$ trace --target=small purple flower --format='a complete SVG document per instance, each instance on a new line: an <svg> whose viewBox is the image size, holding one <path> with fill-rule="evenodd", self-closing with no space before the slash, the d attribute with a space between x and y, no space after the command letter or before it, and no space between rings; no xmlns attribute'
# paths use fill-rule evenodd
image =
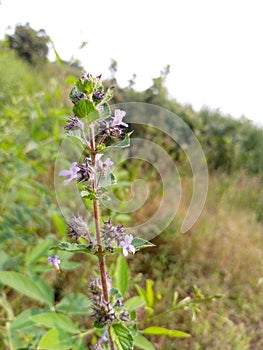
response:
<svg viewBox="0 0 263 350"><path fill-rule="evenodd" d="M56 255L53 259L53 257L48 257L48 261L52 263L57 271L60 272L59 264L61 263L60 258L59 260L59 256Z"/></svg>
<svg viewBox="0 0 263 350"><path fill-rule="evenodd" d="M71 166L70 170L62 170L59 174L59 176L64 176L68 179L64 180L64 185L66 185L70 183L73 179L78 178L78 172L80 169L77 164L77 162L73 162L71 165Z"/></svg>
<svg viewBox="0 0 263 350"><path fill-rule="evenodd" d="M104 162L99 159L104 155L102 154L96 154L95 159L97 168L103 172L105 174L106 174L110 171L110 167L114 164L113 163L110 159L111 158L107 158Z"/></svg>
<svg viewBox="0 0 263 350"><path fill-rule="evenodd" d="M83 130L84 128L84 124L80 119L75 116L73 116L68 119L67 123L64 128L66 131L77 130Z"/></svg>
<svg viewBox="0 0 263 350"><path fill-rule="evenodd" d="M126 112L122 110L118 109L116 109L115 112L114 117L112 117L113 119L110 126L113 128L113 127L118 126L123 126L128 127L128 124L127 124L123 122L122 121L122 120L126 114Z"/></svg>
<svg viewBox="0 0 263 350"><path fill-rule="evenodd" d="M83 164L79 165L79 169L77 173L77 178L78 182L85 181L89 181L93 179L94 177L94 169L92 165L92 161L90 157L85 157Z"/></svg>
<svg viewBox="0 0 263 350"><path fill-rule="evenodd" d="M93 94L93 98L95 98L95 100L102 100L104 98L105 94L104 92L99 90L100 89L95 89L95 90Z"/></svg>
<svg viewBox="0 0 263 350"><path fill-rule="evenodd" d="M106 337L108 331L106 330L105 329L104 333L103 333L101 338L100 339L98 343L100 344L101 343L107 343L108 341L107 335Z"/></svg>
<svg viewBox="0 0 263 350"><path fill-rule="evenodd" d="M131 235L125 235L124 239L120 244L120 245L123 249L123 253L125 257L129 255L128 254L130 251L133 255L134 254L136 250L134 246L131 244L133 240L133 235L129 234Z"/></svg>

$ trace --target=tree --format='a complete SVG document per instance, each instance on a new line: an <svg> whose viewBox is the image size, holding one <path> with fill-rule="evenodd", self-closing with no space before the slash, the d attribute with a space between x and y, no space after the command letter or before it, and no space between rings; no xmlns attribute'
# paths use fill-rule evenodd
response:
<svg viewBox="0 0 263 350"><path fill-rule="evenodd" d="M9 47L17 51L18 55L24 59L29 63L33 65L44 60L46 60L49 49L48 46L50 39L45 32L45 30L41 29L37 31L30 27L29 22L25 25L16 25L15 31L13 35L7 35L6 37Z"/></svg>

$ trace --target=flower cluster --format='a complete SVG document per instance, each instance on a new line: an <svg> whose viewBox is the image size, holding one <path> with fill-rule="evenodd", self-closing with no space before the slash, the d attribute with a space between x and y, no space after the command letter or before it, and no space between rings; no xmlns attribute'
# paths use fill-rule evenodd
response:
<svg viewBox="0 0 263 350"><path fill-rule="evenodd" d="M69 118L66 125L64 127L65 130L68 131L80 130L84 130L84 124L78 117L74 116L70 117Z"/></svg>
<svg viewBox="0 0 263 350"><path fill-rule="evenodd" d="M115 137L119 137L123 135L124 131L123 127L128 127L128 124L127 124L121 120L126 116L126 112L122 110L118 109L116 109L114 115L114 117L110 116L106 119L100 122L99 127L99 131L101 135L103 135L104 140L107 136Z"/></svg>
<svg viewBox="0 0 263 350"><path fill-rule="evenodd" d="M133 247L132 242L134 238L132 234L125 234L125 228L121 225L114 226L111 222L111 218L110 220L104 222L103 229L104 238L105 244L108 249L110 249L115 245L122 247L123 252L124 256L127 256L129 252L133 254L134 254L136 250L134 246Z"/></svg>
<svg viewBox="0 0 263 350"><path fill-rule="evenodd" d="M103 290L101 282L98 278L96 278L91 281L90 286L92 306L92 311L93 309L92 315L100 325L105 325L112 322L117 319L115 311L113 307L110 302L105 300L103 294ZM111 280L107 274L107 286L109 290L111 287Z"/></svg>
<svg viewBox="0 0 263 350"><path fill-rule="evenodd" d="M88 181L94 180L95 174L99 172L99 178L106 175L110 172L110 169L113 164L109 157L104 161L100 160L103 155L102 153L100 154L96 154L95 159L95 165L92 164L92 159L86 156L82 164L78 164L77 162L73 162L69 170L65 169L65 170L60 171L59 176L65 176L67 180L64 180L64 185L69 184L75 178L77 182ZM98 186L98 181L97 184Z"/></svg>
<svg viewBox="0 0 263 350"><path fill-rule="evenodd" d="M68 221L68 231L67 233L73 242L78 242L79 239L82 238L89 242L89 245L92 246L94 245L94 241L89 230L89 228L87 224L83 219L81 216L75 217L74 215L69 223Z"/></svg>
<svg viewBox="0 0 263 350"><path fill-rule="evenodd" d="M90 287L92 306L92 311L93 309L92 315L96 320L97 323L101 325L105 325L117 320L121 320L127 323L130 319L130 315L129 312L125 310L122 297L118 294L114 296L111 296L111 301L106 301L104 298L102 285L100 279L95 278L90 282ZM107 274L107 288L111 291L111 280Z"/></svg>

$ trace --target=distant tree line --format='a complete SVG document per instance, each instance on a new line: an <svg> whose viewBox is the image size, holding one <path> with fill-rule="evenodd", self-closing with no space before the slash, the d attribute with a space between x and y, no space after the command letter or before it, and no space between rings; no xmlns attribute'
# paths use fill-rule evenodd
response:
<svg viewBox="0 0 263 350"><path fill-rule="evenodd" d="M20 57L25 60L31 65L35 65L42 62L47 60L47 56L49 51L48 45L50 41L49 37L43 29L37 30L32 29L28 22L26 25L17 25L13 34L12 35L6 34L6 40L7 44L10 48L15 50Z"/></svg>

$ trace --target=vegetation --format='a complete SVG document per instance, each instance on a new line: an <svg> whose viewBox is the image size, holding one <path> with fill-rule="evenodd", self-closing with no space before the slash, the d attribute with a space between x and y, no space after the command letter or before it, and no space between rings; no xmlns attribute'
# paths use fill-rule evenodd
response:
<svg viewBox="0 0 263 350"><path fill-rule="evenodd" d="M190 169L183 151L169 139L150 129L142 130L132 124L132 129L164 147L175 160L181 176L183 195L177 217L163 233L152 241L158 248L158 255L155 248L139 253L136 260L128 260L131 280L145 289L152 287L153 297L151 305L155 313L147 320L144 314L149 308L140 308L138 316L146 326L159 325L161 318L162 326L191 334L191 338L172 338L144 335L153 342L156 349L178 350L185 349L199 350L204 349L263 349L262 299L263 287L263 231L262 227L263 213L262 175L263 171L263 129L254 126L247 118L236 120L217 111L204 110L197 112L190 106L183 106L168 97L164 82L169 70L165 69L147 91L137 92L131 83L127 88L116 87L114 102L140 101L159 105L179 115L191 128L197 136L206 154L210 175L208 197L203 213L191 231L183 235L179 231L180 225L190 201L192 186ZM0 270L17 272L25 274L41 286L42 279L51 286L61 310L70 313L68 306L60 303L67 294L74 293L80 295L82 308L73 317L81 317L81 323L88 326L89 320L86 315L88 304L83 296L86 292L83 280L92 267L93 261L88 262L81 254L73 257L68 253L61 256L61 274L57 275L47 263L48 249L56 239L65 239L66 227L57 205L53 186L54 164L57 151L64 136L63 129L65 120L70 113L70 102L67 98L70 88L71 76L78 77L80 72L66 64L44 63L40 71L17 56L14 50L2 48L0 52L0 123L2 132L0 157L2 179L0 187L1 198L0 239ZM28 295L22 296L10 287L0 284L0 349L17 349L16 343L10 345L9 341L12 331L18 338L30 328L35 330L24 341L29 344L44 334L36 324L22 322L22 318L29 319L29 313L16 317L25 310L38 310L40 301L32 301ZM133 160L121 170L132 180L136 178L149 178L152 189L158 189L159 179L150 167L142 167L140 161ZM157 195L147 206L132 215L140 223L141 217L150 215L155 209L159 199ZM205 295L221 294L221 298L207 304ZM168 303L177 310L165 315ZM139 289L131 288L128 297L137 295ZM11 320L16 320L15 327L10 327ZM183 307L175 308L183 300ZM195 304L190 301L199 299L199 303ZM112 270L116 263L112 258ZM109 79L106 85L113 82Z"/></svg>
<svg viewBox="0 0 263 350"><path fill-rule="evenodd" d="M13 35L7 35L6 38L8 46L16 51L20 57L27 61L30 64L34 65L42 62L47 59L47 55L49 50L48 45L50 38L48 37L43 29L37 31L30 27L29 22L25 25L16 25L15 31Z"/></svg>

